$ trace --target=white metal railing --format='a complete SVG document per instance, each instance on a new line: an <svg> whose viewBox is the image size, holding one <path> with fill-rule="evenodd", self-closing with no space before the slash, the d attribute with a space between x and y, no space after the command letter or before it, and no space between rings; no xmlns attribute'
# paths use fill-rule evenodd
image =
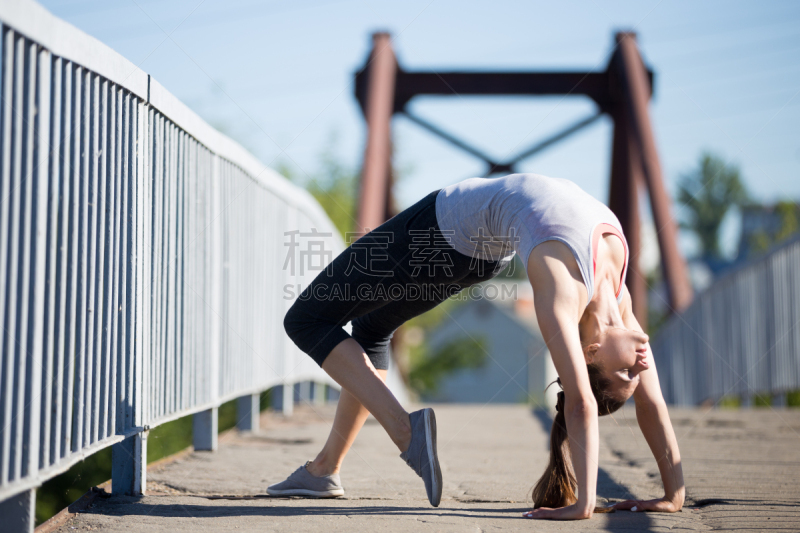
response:
<svg viewBox="0 0 800 533"><path fill-rule="evenodd" d="M687 310L669 320L653 343L653 350L658 362L659 376L665 397L670 404L695 405L708 400L716 401L725 396L739 396L747 402L756 394L779 398L789 391L800 389L800 239L795 239L763 257L721 278L695 300Z"/></svg>
<svg viewBox="0 0 800 533"><path fill-rule="evenodd" d="M195 412L195 446L215 448L217 405L236 397L252 402L254 395L275 385L310 381L333 384L317 365L294 346L283 331L282 318L291 302L284 298L284 285L306 285L317 271L285 267L287 231L318 232L315 240L334 256L344 247L329 219L311 196L268 169L230 139L214 130L140 69L104 45L57 18L32 1L0 1L2 76L0 80L0 326L0 509L5 524L13 512L31 518L35 487L98 449L113 445L113 491L135 493L144 490L147 429Z"/></svg>

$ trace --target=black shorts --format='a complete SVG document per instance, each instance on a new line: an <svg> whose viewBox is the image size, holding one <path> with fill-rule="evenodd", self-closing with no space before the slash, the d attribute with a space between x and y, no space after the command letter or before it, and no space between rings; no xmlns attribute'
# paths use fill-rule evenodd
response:
<svg viewBox="0 0 800 533"><path fill-rule="evenodd" d="M435 201L439 191L435 191L359 239L333 260L298 297L285 316L284 325L286 332L300 349L311 356L320 366L332 350L342 341L351 337L342 327L352 320L352 336L362 347L376 369L388 369L389 343L395 330L406 321L427 311L468 286L493 278L508 265L508 261L489 261L470 257L455 250L440 229L436 217Z"/></svg>

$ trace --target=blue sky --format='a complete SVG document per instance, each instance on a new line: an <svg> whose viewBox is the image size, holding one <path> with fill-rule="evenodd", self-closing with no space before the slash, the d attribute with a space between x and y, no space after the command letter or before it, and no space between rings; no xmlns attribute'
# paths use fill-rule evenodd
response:
<svg viewBox="0 0 800 533"><path fill-rule="evenodd" d="M703 150L710 150L740 166L747 185L756 198L766 201L800 196L800 2L683 1L479 2L436 0L385 2L302 0L290 2L257 2L253 0L158 1L132 0L43 1L48 10L109 45L145 70L210 122L226 130L267 164L290 164L296 172L314 174L318 169L321 152L331 147L345 163L357 167L363 152L364 122L353 95L353 73L364 63L373 30L389 30L394 36L394 49L402 66L408 69L604 69L613 44L613 32L622 29L637 30L644 59L657 72L652 117L668 189L673 192L681 174L693 168ZM503 159L594 110L592 102L582 98L485 98L452 96L414 100L412 110ZM393 123L399 165L408 171L396 190L399 206L406 207L430 191L483 172L483 164L399 117ZM610 122L605 119L519 167L523 170L571 179L602 201L607 199L611 135Z"/></svg>

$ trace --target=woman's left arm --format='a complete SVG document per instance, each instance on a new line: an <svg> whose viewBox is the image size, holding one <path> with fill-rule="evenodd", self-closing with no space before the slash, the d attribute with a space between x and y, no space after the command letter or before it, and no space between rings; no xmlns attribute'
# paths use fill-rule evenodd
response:
<svg viewBox="0 0 800 533"><path fill-rule="evenodd" d="M616 504L614 508L647 511L678 512L682 507L686 496L679 449L666 404L662 395L652 351L648 345L648 369L640 372L640 382L634 393L637 420L641 430L656 460L665 490L665 496L660 499L645 501L630 500ZM642 331L641 327L632 312L630 296L626 288L621 306L622 318L627 328Z"/></svg>

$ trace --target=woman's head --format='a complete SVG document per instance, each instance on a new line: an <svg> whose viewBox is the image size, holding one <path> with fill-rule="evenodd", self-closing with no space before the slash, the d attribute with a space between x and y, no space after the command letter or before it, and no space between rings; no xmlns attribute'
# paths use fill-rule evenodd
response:
<svg viewBox="0 0 800 533"><path fill-rule="evenodd" d="M648 336L640 331L618 327L607 327L597 334L587 343L583 344L584 355L588 368L594 367L594 371L599 373L604 379L604 394L625 402L632 395L640 380L640 373L649 368L648 353Z"/></svg>

